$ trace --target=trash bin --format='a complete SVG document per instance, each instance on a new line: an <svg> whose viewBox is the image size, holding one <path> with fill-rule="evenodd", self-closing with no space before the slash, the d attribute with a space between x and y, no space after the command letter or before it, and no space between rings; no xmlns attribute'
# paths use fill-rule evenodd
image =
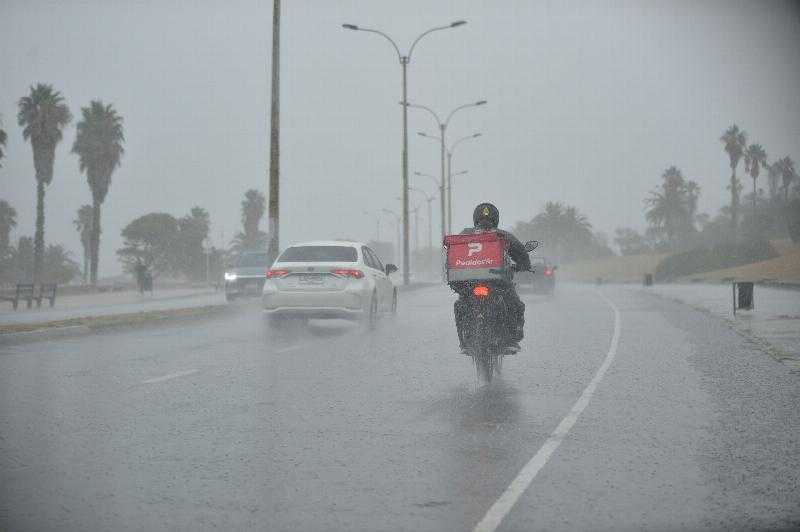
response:
<svg viewBox="0 0 800 532"><path fill-rule="evenodd" d="M733 282L733 289L734 303L733 307L734 316L737 310L754 310L754 282Z"/></svg>
<svg viewBox="0 0 800 532"><path fill-rule="evenodd" d="M643 285L646 286L652 286L653 284L653 274L649 273L645 273L647 274L644 274Z"/></svg>

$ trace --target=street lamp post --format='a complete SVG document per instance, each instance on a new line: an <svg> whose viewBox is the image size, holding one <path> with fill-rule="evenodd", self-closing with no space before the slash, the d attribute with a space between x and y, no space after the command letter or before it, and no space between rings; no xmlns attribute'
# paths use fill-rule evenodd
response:
<svg viewBox="0 0 800 532"><path fill-rule="evenodd" d="M468 108L484 105L488 102L484 99L479 101L466 104L457 107L450 112L443 122L437 113L427 106L406 102L404 107L412 107L424 110L431 114L436 122L440 132L439 136L436 137L420 133L421 136L429 137L438 140L440 144L441 174L442 188L449 187L449 183L445 184L446 171L445 168L445 157L446 151L445 146L446 132L448 124L455 113L459 111ZM442 200L442 206L443 228L445 217L445 198L443 195ZM448 232L452 231L448 217L446 230ZM450 202L449 194L446 201ZM449 212L450 207L448 203L447 208ZM404 103L400 102L401 106Z"/></svg>
<svg viewBox="0 0 800 532"><path fill-rule="evenodd" d="M402 162L401 178L402 182L402 214L403 236L403 281L405 285L409 284L409 233L408 180L408 141L407 118L407 68L412 56L413 50L417 43L425 36L433 32L458 27L467 23L463 20L457 20L445 26L434 27L420 34L413 42L407 54L403 55L394 40L382 31L361 27L351 24L343 24L342 27L349 30L360 31L378 34L388 40L392 45L397 53L402 72L402 101L403 105L402 124L402 150L401 154Z"/></svg>
<svg viewBox="0 0 800 532"><path fill-rule="evenodd" d="M377 214L373 212L367 211L363 211L364 214L368 216L374 216L376 223L376 242L380 242L380 216Z"/></svg>
<svg viewBox="0 0 800 532"><path fill-rule="evenodd" d="M441 239L443 240L446 233L445 216L446 214L444 200L444 196L443 181L439 181L437 178L432 175L418 172L415 172L415 175L427 177L431 179L436 185L439 191L440 201L441 217L440 215L441 223Z"/></svg>
<svg viewBox="0 0 800 532"><path fill-rule="evenodd" d="M432 238L432 203L435 199L435 194L431 195L421 189L410 186L410 190L415 191L423 195L427 204L428 228L428 243L425 255L426 257L425 262L429 270L432 270L432 255L433 251Z"/></svg>
<svg viewBox="0 0 800 532"><path fill-rule="evenodd" d="M448 227L450 227L452 223L452 161L452 157L456 147L463 141L482 136L480 132L479 132L472 135L466 136L459 139L455 142L453 144L448 151L447 155L448 161L448 186L447 190L448 204Z"/></svg>
<svg viewBox="0 0 800 532"><path fill-rule="evenodd" d="M396 225L396 248L397 256L399 259L401 252L402 239L400 232L401 220L397 213L389 209L383 208L381 211L394 217ZM403 256L403 262L406 262L405 259L407 257ZM405 243L407 244L407 239ZM405 273L404 276L405 279Z"/></svg>

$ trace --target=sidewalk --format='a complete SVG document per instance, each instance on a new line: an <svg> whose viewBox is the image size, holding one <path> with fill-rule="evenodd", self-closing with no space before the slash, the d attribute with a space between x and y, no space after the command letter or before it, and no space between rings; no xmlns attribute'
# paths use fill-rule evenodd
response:
<svg viewBox="0 0 800 532"><path fill-rule="evenodd" d="M654 285L643 290L699 308L725 320L739 331L766 342L775 348L771 350L772 356L800 371L800 292L795 290L769 288L758 285L754 287L754 310L748 311L738 310L734 317L732 307L732 289L730 284L714 285L701 283L685 284Z"/></svg>
<svg viewBox="0 0 800 532"><path fill-rule="evenodd" d="M45 300L41 308L32 307L28 310L22 301L18 310L14 311L8 302L0 306L0 325L11 325L39 323L87 317L105 316L150 311L191 308L225 304L224 292L207 289L188 288L184 289L166 289L144 294L134 291L58 296L54 307L50 308Z"/></svg>

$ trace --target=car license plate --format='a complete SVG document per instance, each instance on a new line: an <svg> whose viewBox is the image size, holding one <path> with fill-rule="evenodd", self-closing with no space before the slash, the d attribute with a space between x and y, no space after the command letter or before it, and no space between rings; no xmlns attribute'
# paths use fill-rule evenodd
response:
<svg viewBox="0 0 800 532"><path fill-rule="evenodd" d="M300 275L298 280L299 284L306 285L319 285L323 284L324 280L322 276L313 274L309 274L305 275Z"/></svg>

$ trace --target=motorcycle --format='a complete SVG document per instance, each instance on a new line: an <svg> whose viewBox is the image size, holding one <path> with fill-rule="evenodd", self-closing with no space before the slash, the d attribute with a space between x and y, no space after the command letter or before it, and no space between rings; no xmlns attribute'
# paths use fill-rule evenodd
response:
<svg viewBox="0 0 800 532"><path fill-rule="evenodd" d="M446 236L444 242L447 258L445 262L447 284L461 296L456 304L457 330L461 344L474 361L479 379L485 382L491 382L493 375L499 371L503 356L515 352L509 348L515 322L506 299L509 290L513 290L513 276L517 270L508 254L508 243L501 234L494 231ZM530 253L538 247L538 241L525 242L525 250Z"/></svg>

